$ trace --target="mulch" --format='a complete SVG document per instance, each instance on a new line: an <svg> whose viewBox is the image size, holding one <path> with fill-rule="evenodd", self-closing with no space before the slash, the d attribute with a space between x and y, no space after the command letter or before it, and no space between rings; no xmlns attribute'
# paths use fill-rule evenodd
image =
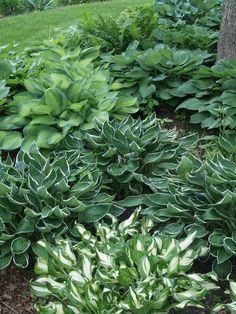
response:
<svg viewBox="0 0 236 314"><path fill-rule="evenodd" d="M34 272L18 269L12 266L7 269L0 272L0 314L34 314L37 312L33 308L34 301L32 297L30 292L29 285L30 281L35 278Z"/></svg>

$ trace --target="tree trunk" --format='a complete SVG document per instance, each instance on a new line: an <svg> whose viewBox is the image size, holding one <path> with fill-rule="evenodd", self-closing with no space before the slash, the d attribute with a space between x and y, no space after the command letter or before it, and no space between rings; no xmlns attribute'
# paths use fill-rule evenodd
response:
<svg viewBox="0 0 236 314"><path fill-rule="evenodd" d="M229 58L236 57L236 0L225 0L224 3L223 13L222 18L220 32L218 44L218 59L224 59Z"/></svg>

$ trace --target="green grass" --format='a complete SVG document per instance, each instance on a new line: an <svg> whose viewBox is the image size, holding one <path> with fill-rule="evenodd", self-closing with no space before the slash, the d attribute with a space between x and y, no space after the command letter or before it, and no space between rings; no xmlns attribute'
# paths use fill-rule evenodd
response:
<svg viewBox="0 0 236 314"><path fill-rule="evenodd" d="M55 28L64 28L77 23L82 15L86 12L97 13L105 15L117 16L122 10L131 5L139 5L145 3L152 3L152 0L112 0L108 2L104 2L84 4L59 8L41 12L37 12L16 16L4 18L0 18L0 45L19 43L19 49L28 46L33 42L49 38L53 33Z"/></svg>

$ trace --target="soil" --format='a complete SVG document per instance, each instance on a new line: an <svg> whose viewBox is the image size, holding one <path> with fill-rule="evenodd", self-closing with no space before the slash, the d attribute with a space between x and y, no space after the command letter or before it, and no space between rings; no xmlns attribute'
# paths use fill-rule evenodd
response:
<svg viewBox="0 0 236 314"><path fill-rule="evenodd" d="M32 297L30 292L29 285L30 281L35 278L34 273L29 271L17 269L16 267L12 266L7 269L0 272L0 314L34 314L37 312L33 308L34 301Z"/></svg>

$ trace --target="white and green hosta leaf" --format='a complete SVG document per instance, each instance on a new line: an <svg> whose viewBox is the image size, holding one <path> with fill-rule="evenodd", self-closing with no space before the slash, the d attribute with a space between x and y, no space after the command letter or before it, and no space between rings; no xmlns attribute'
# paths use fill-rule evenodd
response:
<svg viewBox="0 0 236 314"><path fill-rule="evenodd" d="M202 250L191 250L192 235L186 240L178 241L165 236L156 236L153 232L152 217L141 217L138 209L132 216L119 225L116 220L108 227L105 221L95 225L96 231L91 244L84 235L86 232L82 225L77 225L81 236L77 242L73 244L69 241L58 240L56 246L46 243L48 253L41 256L42 251L38 250L38 261L35 268L40 277L32 285L33 294L39 297L50 296L51 303L63 297L62 307L65 313L73 313L73 307L82 313L94 312L99 313L138 313L168 313L171 308L185 308L189 306L200 306L208 292L217 288L213 279L209 276L198 274L186 274L191 268L192 263L199 255ZM188 259L189 263L180 264L183 259ZM148 220L148 229L143 227ZM65 259L69 262L69 256L71 264L65 263ZM44 308L51 307L50 303ZM40 301L36 307L40 308Z"/></svg>

